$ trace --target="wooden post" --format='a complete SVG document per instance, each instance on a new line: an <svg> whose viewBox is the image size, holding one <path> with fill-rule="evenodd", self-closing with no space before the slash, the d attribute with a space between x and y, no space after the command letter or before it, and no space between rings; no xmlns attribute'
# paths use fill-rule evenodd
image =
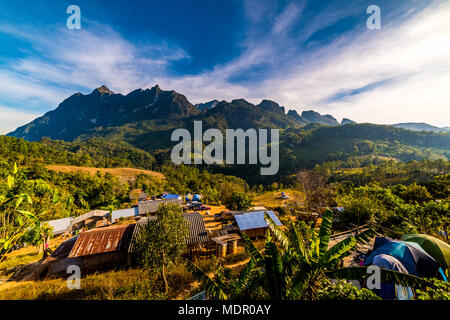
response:
<svg viewBox="0 0 450 320"><path fill-rule="evenodd" d="M236 254L237 252L237 238L236 240L232 240L227 243L227 254Z"/></svg>
<svg viewBox="0 0 450 320"><path fill-rule="evenodd" d="M227 244L225 243L217 243L216 248L216 254L218 258L222 258L226 257L227 249Z"/></svg>

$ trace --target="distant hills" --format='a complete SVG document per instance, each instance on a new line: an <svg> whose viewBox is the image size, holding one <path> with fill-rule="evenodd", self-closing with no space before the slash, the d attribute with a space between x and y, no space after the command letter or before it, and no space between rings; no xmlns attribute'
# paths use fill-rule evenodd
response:
<svg viewBox="0 0 450 320"><path fill-rule="evenodd" d="M443 132L450 132L450 128L446 127L441 128L424 123L398 123L400 124L395 124L392 126L399 128L416 131L424 131Z"/></svg>

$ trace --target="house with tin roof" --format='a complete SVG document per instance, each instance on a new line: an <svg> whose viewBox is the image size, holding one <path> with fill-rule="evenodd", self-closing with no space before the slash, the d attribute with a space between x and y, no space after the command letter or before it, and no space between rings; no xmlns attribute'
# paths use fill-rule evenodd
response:
<svg viewBox="0 0 450 320"><path fill-rule="evenodd" d="M282 224L274 211L250 211L246 212L242 211L240 212L233 212L237 225L241 234L244 234L252 238L256 238L265 237L266 232L268 228L268 225L265 219L265 213L267 213L278 226L281 226Z"/></svg>

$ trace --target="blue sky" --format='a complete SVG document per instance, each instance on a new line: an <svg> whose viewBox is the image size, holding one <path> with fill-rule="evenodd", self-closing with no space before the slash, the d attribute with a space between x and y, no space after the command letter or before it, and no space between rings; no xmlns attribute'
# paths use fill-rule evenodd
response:
<svg viewBox="0 0 450 320"><path fill-rule="evenodd" d="M125 94L137 88L153 87L157 82L162 89L179 91L194 103L212 100L244 98L255 103L270 99L299 112L310 109L361 122L387 123L410 122L426 122L440 126L450 126L450 1L440 0L322 0L276 1L272 0L108 1L16 1L0 2L0 133L6 133L56 107L61 101L75 92L88 93L103 83L114 91ZM81 9L81 30L66 29L66 7L76 3ZM382 30L367 30L367 7L373 3L381 8Z"/></svg>

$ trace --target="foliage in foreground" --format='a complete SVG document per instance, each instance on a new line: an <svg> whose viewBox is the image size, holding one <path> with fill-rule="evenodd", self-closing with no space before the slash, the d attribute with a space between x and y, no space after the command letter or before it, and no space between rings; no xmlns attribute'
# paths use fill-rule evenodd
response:
<svg viewBox="0 0 450 320"><path fill-rule="evenodd" d="M371 230L348 238L328 249L332 228L332 212L328 209L324 214L319 231L315 230L311 239L304 239L301 232L295 224L291 224L287 235L278 227L267 214L266 219L270 228L263 253L259 252L250 239L244 235L247 253L252 257L234 283L224 282L221 274L211 277L193 264L188 263L188 268L196 278L202 282L207 293L212 299L235 299L244 298L248 299L299 300L313 300L321 298L320 289L323 297L323 284L331 279L358 280L364 285L368 275L365 267L339 268L344 258L349 255L358 243L366 243L376 234ZM422 287L427 283L418 277L388 270L381 269L381 281L386 282L391 282L413 287Z"/></svg>
<svg viewBox="0 0 450 320"><path fill-rule="evenodd" d="M417 298L419 300L450 300L450 283L442 281L435 279L428 279L431 285L426 287L425 289L420 289L416 290Z"/></svg>

